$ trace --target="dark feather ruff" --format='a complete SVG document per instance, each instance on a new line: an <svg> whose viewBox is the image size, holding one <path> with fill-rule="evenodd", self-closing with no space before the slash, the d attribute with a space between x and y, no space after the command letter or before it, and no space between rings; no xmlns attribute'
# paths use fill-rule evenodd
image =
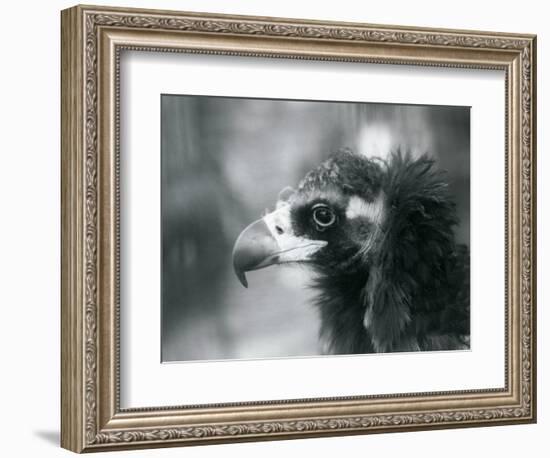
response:
<svg viewBox="0 0 550 458"><path fill-rule="evenodd" d="M403 351L464 349L469 347L470 322L469 299L469 254L467 246L455 244L454 227L457 223L456 210L443 172L437 170L433 160L425 156L415 159L399 152L391 156L380 175L380 187L385 197L386 216L372 247L366 254L347 263L339 269L319 270L315 285L320 291L318 301L322 322L321 335L328 353L339 354Z"/></svg>

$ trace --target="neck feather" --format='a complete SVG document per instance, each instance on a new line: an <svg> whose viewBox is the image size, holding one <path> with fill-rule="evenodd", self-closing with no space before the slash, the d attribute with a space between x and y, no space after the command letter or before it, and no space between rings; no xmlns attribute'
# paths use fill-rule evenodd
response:
<svg viewBox="0 0 550 458"><path fill-rule="evenodd" d="M321 317L321 328L320 335L323 346L323 352L327 354L346 354L369 353L373 352L371 340L363 324L363 318L365 311L363 291L369 273L357 271L351 268L348 272L337 274L325 272L319 272L314 285L318 291L317 302Z"/></svg>

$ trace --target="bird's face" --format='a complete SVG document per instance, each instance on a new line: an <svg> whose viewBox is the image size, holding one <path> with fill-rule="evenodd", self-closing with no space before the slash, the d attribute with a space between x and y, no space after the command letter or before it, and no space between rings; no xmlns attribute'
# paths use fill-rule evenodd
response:
<svg viewBox="0 0 550 458"><path fill-rule="evenodd" d="M286 188L280 193L274 210L248 226L239 236L234 246L233 255L234 269L241 283L246 287L247 283L245 272L260 269L274 264L295 263L309 263L325 271L334 272L344 269L355 259L367 260L384 220L384 195L377 183L372 183L368 189L378 192L357 193L356 189L343 181L333 170L338 166L332 162L323 164L320 169L310 173L302 182L297 190ZM322 172L328 170L334 174L333 179L324 179ZM363 179L374 178L367 176Z"/></svg>

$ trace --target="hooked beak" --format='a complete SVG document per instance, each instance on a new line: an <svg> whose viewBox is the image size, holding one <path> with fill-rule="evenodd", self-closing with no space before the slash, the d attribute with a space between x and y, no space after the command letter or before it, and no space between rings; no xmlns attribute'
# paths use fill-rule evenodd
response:
<svg viewBox="0 0 550 458"><path fill-rule="evenodd" d="M245 272L256 270L275 264L294 262L307 262L315 252L327 245L327 241L308 239L304 237L295 236L291 228L289 206L285 205L273 212L254 222L244 229L238 237L233 248L233 264L236 275L243 286L248 287Z"/></svg>

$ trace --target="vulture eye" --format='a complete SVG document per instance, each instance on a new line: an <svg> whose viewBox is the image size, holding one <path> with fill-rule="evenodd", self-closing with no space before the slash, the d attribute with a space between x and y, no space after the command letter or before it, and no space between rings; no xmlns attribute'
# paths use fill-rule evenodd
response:
<svg viewBox="0 0 550 458"><path fill-rule="evenodd" d="M336 216L332 209L323 204L318 204L313 207L313 219L319 231L323 231L334 224L336 221Z"/></svg>

